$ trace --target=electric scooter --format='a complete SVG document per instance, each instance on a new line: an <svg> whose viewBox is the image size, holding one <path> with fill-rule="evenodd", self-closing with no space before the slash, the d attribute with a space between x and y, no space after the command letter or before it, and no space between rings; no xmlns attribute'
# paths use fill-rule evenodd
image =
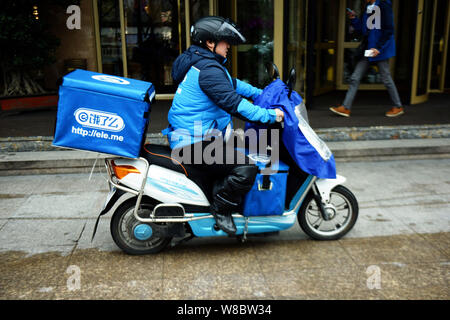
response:
<svg viewBox="0 0 450 320"><path fill-rule="evenodd" d="M110 191L95 225L93 239L101 216L109 212L125 193L133 196L122 202L113 213L110 225L110 229L114 242L127 254L136 255L158 253L169 245L175 245L196 237L224 237L229 236L217 227L214 218L209 209L211 199L210 195L211 183L215 177L205 177L204 173L193 167L177 161L171 155L172 151L168 146L144 144L140 159L131 159L118 157L105 159L105 163ZM282 152L278 166L287 171L287 178L286 190L279 190L286 192L284 207L276 214L261 216L255 215L247 216L241 210L232 214L237 229L236 238L243 242L253 235L274 233L291 228L297 220L302 230L310 237L317 240L334 240L339 239L349 232L356 223L358 215L358 203L352 192L342 185L347 179L337 174L336 179L320 179L315 176L302 172L294 165L286 166L289 161ZM250 154L250 158L264 166L268 164L266 155ZM286 82L291 90L295 81L295 69ZM271 190L272 184L264 186L258 185L260 191ZM278 69L273 65L272 77L279 77Z"/></svg>

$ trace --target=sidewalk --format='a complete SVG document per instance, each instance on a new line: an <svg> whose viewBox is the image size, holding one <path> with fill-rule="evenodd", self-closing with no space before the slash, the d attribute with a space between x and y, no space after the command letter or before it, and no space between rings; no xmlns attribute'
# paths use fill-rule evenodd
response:
<svg viewBox="0 0 450 320"><path fill-rule="evenodd" d="M65 151L51 146L55 111L49 110L0 117L0 268L0 299L184 299L189 300L222 299L437 299L448 300L450 296L450 243L449 202L450 121L448 99L431 100L426 104L411 107L403 117L391 119L384 117L384 107L377 107L377 97L369 94L366 106L355 104L354 114L348 119L331 115L325 102L309 112L312 126L334 153L340 173L348 179L346 185L354 192L359 204L359 217L354 229L339 241L311 241L297 225L277 236L251 239L245 244L236 243L235 239L196 239L152 256L127 256L114 245L109 228L111 212L101 219L96 238L90 242L97 215L105 200L108 190L103 171L102 155L79 151ZM160 103L154 106L148 142L166 143L158 132L165 127L166 106ZM78 270L80 286L73 290L70 285ZM89 182L89 173L98 155L97 168ZM334 100L333 95L322 99Z"/></svg>
<svg viewBox="0 0 450 320"><path fill-rule="evenodd" d="M51 137L38 141L34 140L28 141L18 141L14 140L5 142L0 139L0 148L16 148L20 150L32 150L17 152L11 150L0 153L0 176L6 175L73 173L82 172L87 173L91 171L95 162L97 166L96 172L103 169L103 159L109 155L92 152L65 150L51 147ZM328 142L327 144L333 153L337 162L354 161L399 160L405 159L444 158L450 159L450 138L435 138L433 139L407 139L385 140L345 141ZM149 135L148 141L160 144L166 144L165 139L158 135Z"/></svg>
<svg viewBox="0 0 450 320"><path fill-rule="evenodd" d="M339 163L339 172L348 178L346 186L354 192L359 204L359 217L354 229L339 241L312 241L302 232L297 223L290 229L265 238L250 237L247 243L241 244L230 238L215 238L195 239L164 251L156 255L130 256L123 253L115 245L110 234L111 212L101 218L95 240L91 242L92 233L97 216L107 196L108 188L102 174L95 173L89 182L87 174L64 174L0 177L0 268L0 299L184 299L188 300L219 299L249 300L268 299L437 299L448 300L450 296L450 243L449 214L450 194L448 180L450 169L447 159L358 162ZM78 269L79 287L71 290Z"/></svg>

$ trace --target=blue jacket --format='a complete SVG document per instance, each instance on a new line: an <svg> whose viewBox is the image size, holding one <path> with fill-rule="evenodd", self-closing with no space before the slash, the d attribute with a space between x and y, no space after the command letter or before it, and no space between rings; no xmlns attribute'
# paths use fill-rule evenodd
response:
<svg viewBox="0 0 450 320"><path fill-rule="evenodd" d="M224 133L227 127L231 122L231 115L236 116L246 121L266 123L275 122L276 115L274 110L267 110L252 104L241 96L254 99L263 91L242 81L232 78L224 66L225 58L206 49L193 45L175 60L172 70L172 77L179 85L168 115L169 127L165 132L168 136L171 148L177 148L203 140L205 135L216 132Z"/></svg>
<svg viewBox="0 0 450 320"><path fill-rule="evenodd" d="M379 61L388 59L396 55L396 50L394 32L394 24L392 6L391 0L376 0L374 4L380 8L380 29L374 28L370 30L367 27L367 21L370 17L369 23L373 23L375 19L367 14L367 5L361 18L355 18L351 20L352 25L359 34L368 35L368 45L366 49L376 48L380 53L376 58L368 57L369 61ZM377 14L376 10L372 15Z"/></svg>

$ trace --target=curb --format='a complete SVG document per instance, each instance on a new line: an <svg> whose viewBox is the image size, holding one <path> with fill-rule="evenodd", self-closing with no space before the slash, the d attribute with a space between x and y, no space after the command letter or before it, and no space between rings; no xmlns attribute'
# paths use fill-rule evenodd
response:
<svg viewBox="0 0 450 320"><path fill-rule="evenodd" d="M321 139L327 142L358 141L409 139L423 139L450 138L450 125L424 125L420 126L390 126L368 127L344 127L321 129L315 129L315 131ZM52 146L53 137L49 136L34 136L32 137L16 137L0 138L0 153L11 152L48 151L57 151L63 149ZM149 133L146 139L149 143L167 145L167 139L160 133Z"/></svg>
<svg viewBox="0 0 450 320"><path fill-rule="evenodd" d="M344 141L328 142L327 144L333 153L337 162L354 161L398 160L411 159L450 158L450 138L437 138L433 139L406 139L384 140L356 141ZM103 160L110 155L93 152L68 150L59 148L58 151L44 151L10 152L0 154L0 176L13 175L36 174L81 173L88 173L94 170L97 172L105 172Z"/></svg>

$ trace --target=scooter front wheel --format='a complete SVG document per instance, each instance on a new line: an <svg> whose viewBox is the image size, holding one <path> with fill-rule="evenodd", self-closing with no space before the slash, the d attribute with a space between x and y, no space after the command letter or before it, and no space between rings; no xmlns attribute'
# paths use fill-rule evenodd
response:
<svg viewBox="0 0 450 320"><path fill-rule="evenodd" d="M142 223L134 217L134 210L136 202L135 198L126 201L117 208L112 217L110 227L112 237L117 246L127 253L133 255L142 255L146 254L157 253L164 249L171 241L172 237L158 237L154 231L158 228L158 224L152 223ZM141 203L141 207L138 211L138 215L143 218L149 217L155 205L148 203Z"/></svg>
<svg viewBox="0 0 450 320"><path fill-rule="evenodd" d="M357 200L351 191L342 185L338 185L330 192L330 200L328 204L324 205L328 218L324 219L311 193L307 196L302 204L298 215L298 219L300 226L305 233L312 238L318 240L336 240L341 238L351 230L356 222L359 210Z"/></svg>

